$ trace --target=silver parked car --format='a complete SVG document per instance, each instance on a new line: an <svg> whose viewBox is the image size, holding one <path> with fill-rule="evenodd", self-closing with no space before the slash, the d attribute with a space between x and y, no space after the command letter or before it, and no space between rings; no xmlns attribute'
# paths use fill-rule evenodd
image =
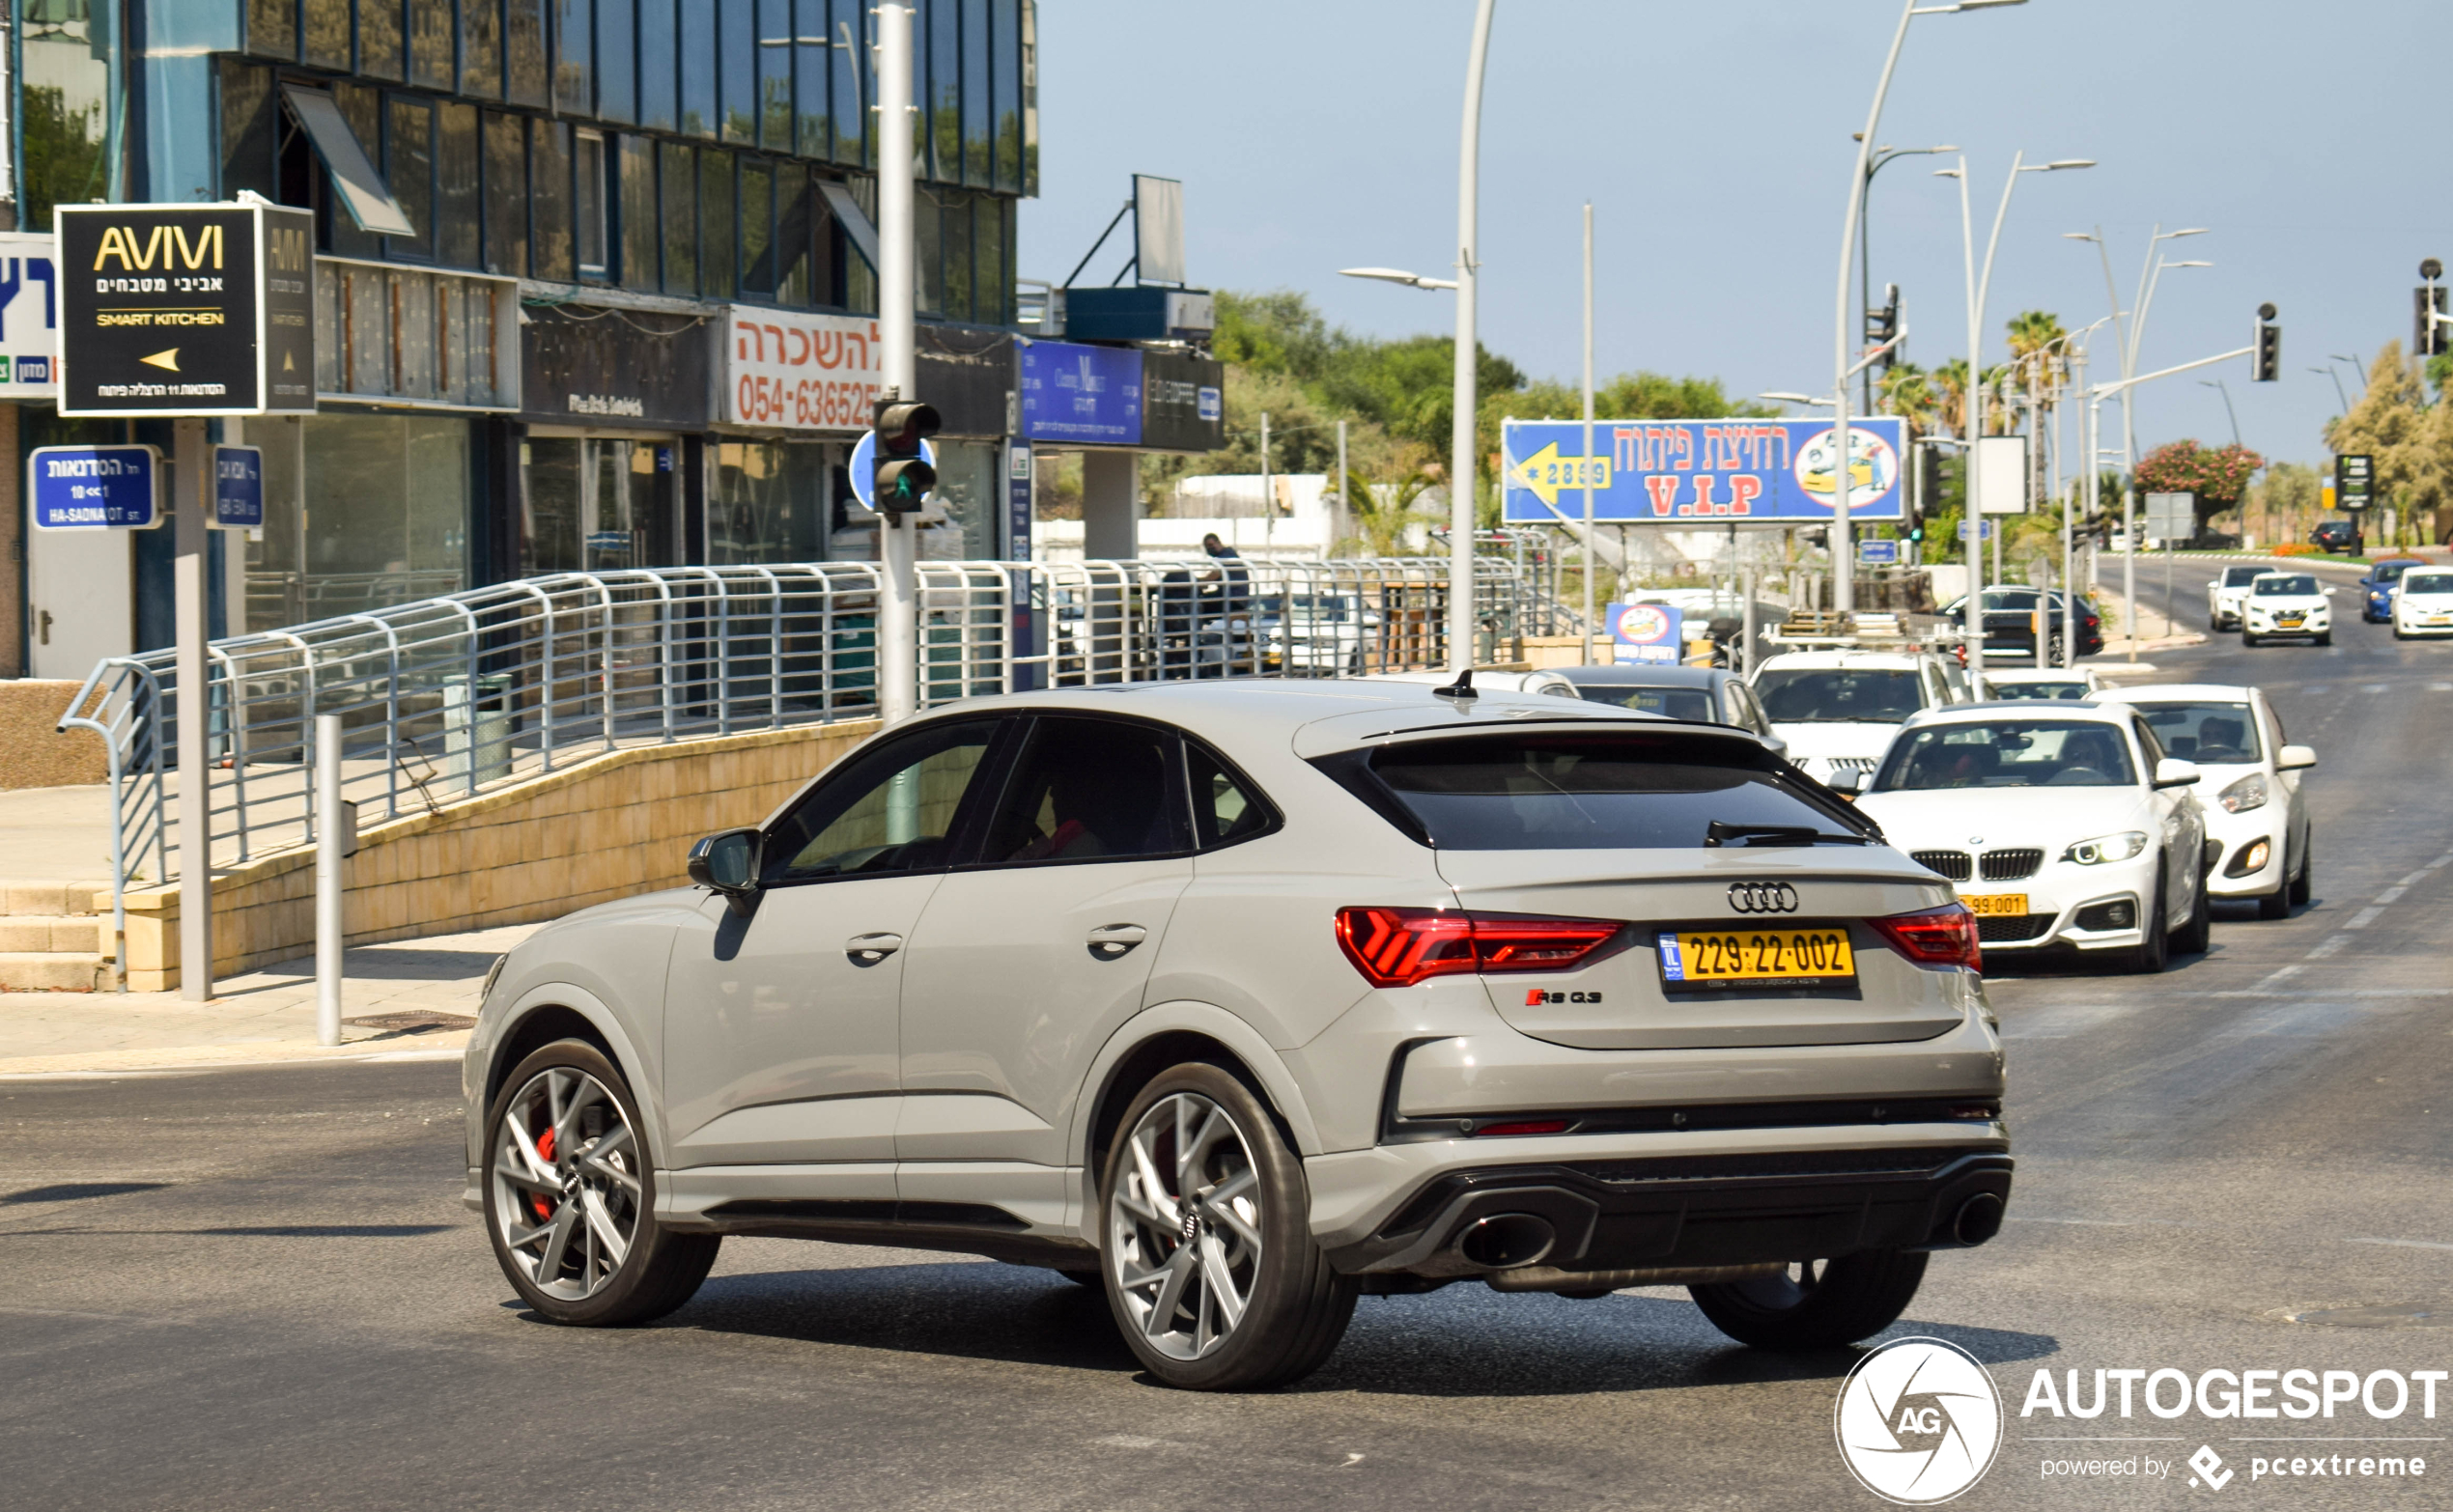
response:
<svg viewBox="0 0 2453 1512"><path fill-rule="evenodd" d="M1886 845L1869 820L1744 734L1563 699L1385 685L1179 682L976 700L937 710L860 747L757 827L709 835L690 854L694 885L583 910L537 934L498 966L466 1054L468 1192L512 1287L545 1318L578 1326L637 1323L684 1304L731 1233L972 1252L1047 1268L1101 1289L1138 1358L1167 1384L1214 1390L1292 1381L1335 1350L1358 1299L1480 1280L1498 1290L1596 1298L1623 1286L1683 1284L1723 1331L1762 1348L1820 1348L1867 1337L1902 1314L1933 1250L1981 1244L1999 1228L2011 1183L2000 1037L1979 979L1975 923L1942 882Z"/></svg>

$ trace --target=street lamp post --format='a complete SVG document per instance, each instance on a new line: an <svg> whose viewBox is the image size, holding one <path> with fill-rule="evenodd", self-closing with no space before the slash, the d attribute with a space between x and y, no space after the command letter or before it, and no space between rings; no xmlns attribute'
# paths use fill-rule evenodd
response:
<svg viewBox="0 0 2453 1512"><path fill-rule="evenodd" d="M1477 427L1477 241L1479 132L1484 70L1496 0L1479 0L1467 71L1460 152L1453 409L1452 430L1451 496L1451 553L1449 625L1451 669L1462 672L1473 666L1475 650L1474 546Z"/></svg>
<svg viewBox="0 0 2453 1512"><path fill-rule="evenodd" d="M1953 4L1920 7L1915 0L1905 0L1858 144L1842 235L1835 302L1835 386L1833 518L1829 540L1835 577L1835 610L1845 615L1853 611L1853 558L1849 516L1851 437L1847 385L1849 378L1848 286L1875 136L1881 113L1909 25L1916 14L1949 14L2020 4L2026 0L1957 0Z"/></svg>
<svg viewBox="0 0 2453 1512"><path fill-rule="evenodd" d="M2242 442L2235 409L2224 381L2218 378L2214 380L2198 380L2201 386L2215 387L2221 393L2234 435L2235 449L2242 449Z"/></svg>
<svg viewBox="0 0 2453 1512"><path fill-rule="evenodd" d="M1593 294L1593 232L1592 204L1588 200L1583 209L1583 253L1582 484L1585 552L1582 614L1584 640L1581 660L1585 666L1593 663L1596 604L1593 568L1595 555L1591 546L1594 531L1594 496Z"/></svg>
<svg viewBox="0 0 2453 1512"><path fill-rule="evenodd" d="M1905 149L1886 147L1876 149L1867 168L1865 189L1857 219L1858 254L1860 292L1859 308L1861 319L1870 315L1871 280L1869 233L1870 198L1874 179L1884 166L1900 158L1911 155L1932 155L1960 152L1956 144ZM1873 413L1875 378L1869 367L1863 375L1863 397L1868 414Z"/></svg>

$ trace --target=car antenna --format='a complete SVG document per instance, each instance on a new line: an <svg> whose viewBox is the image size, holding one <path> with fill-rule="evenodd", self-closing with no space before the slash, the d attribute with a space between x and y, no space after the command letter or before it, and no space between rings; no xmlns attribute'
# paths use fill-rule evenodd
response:
<svg viewBox="0 0 2453 1512"><path fill-rule="evenodd" d="M1434 696L1452 701L1461 702L1475 700L1480 696L1472 685L1473 668L1469 665L1459 670L1454 684L1432 689Z"/></svg>

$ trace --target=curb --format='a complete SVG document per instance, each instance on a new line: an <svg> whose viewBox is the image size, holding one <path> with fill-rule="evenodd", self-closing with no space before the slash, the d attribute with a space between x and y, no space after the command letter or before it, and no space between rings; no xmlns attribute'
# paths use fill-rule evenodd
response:
<svg viewBox="0 0 2453 1512"><path fill-rule="evenodd" d="M458 1059L467 1046L468 1030L414 1035L386 1034L328 1048L307 1041L224 1046L195 1046L0 1058L0 1080L78 1078L132 1073L158 1074L272 1065L346 1062L362 1063Z"/></svg>

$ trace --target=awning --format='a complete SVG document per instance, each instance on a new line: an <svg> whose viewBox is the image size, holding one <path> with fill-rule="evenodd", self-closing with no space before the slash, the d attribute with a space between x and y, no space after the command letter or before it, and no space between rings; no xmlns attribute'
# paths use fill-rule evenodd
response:
<svg viewBox="0 0 2453 1512"><path fill-rule="evenodd" d="M845 231L847 238L874 271L880 266L881 257L876 228L852 195L847 185L840 181L819 178L817 182L832 212Z"/></svg>
<svg viewBox="0 0 2453 1512"><path fill-rule="evenodd" d="M377 170L328 92L285 84L282 95L313 145L342 201L359 231L412 238L419 235Z"/></svg>

